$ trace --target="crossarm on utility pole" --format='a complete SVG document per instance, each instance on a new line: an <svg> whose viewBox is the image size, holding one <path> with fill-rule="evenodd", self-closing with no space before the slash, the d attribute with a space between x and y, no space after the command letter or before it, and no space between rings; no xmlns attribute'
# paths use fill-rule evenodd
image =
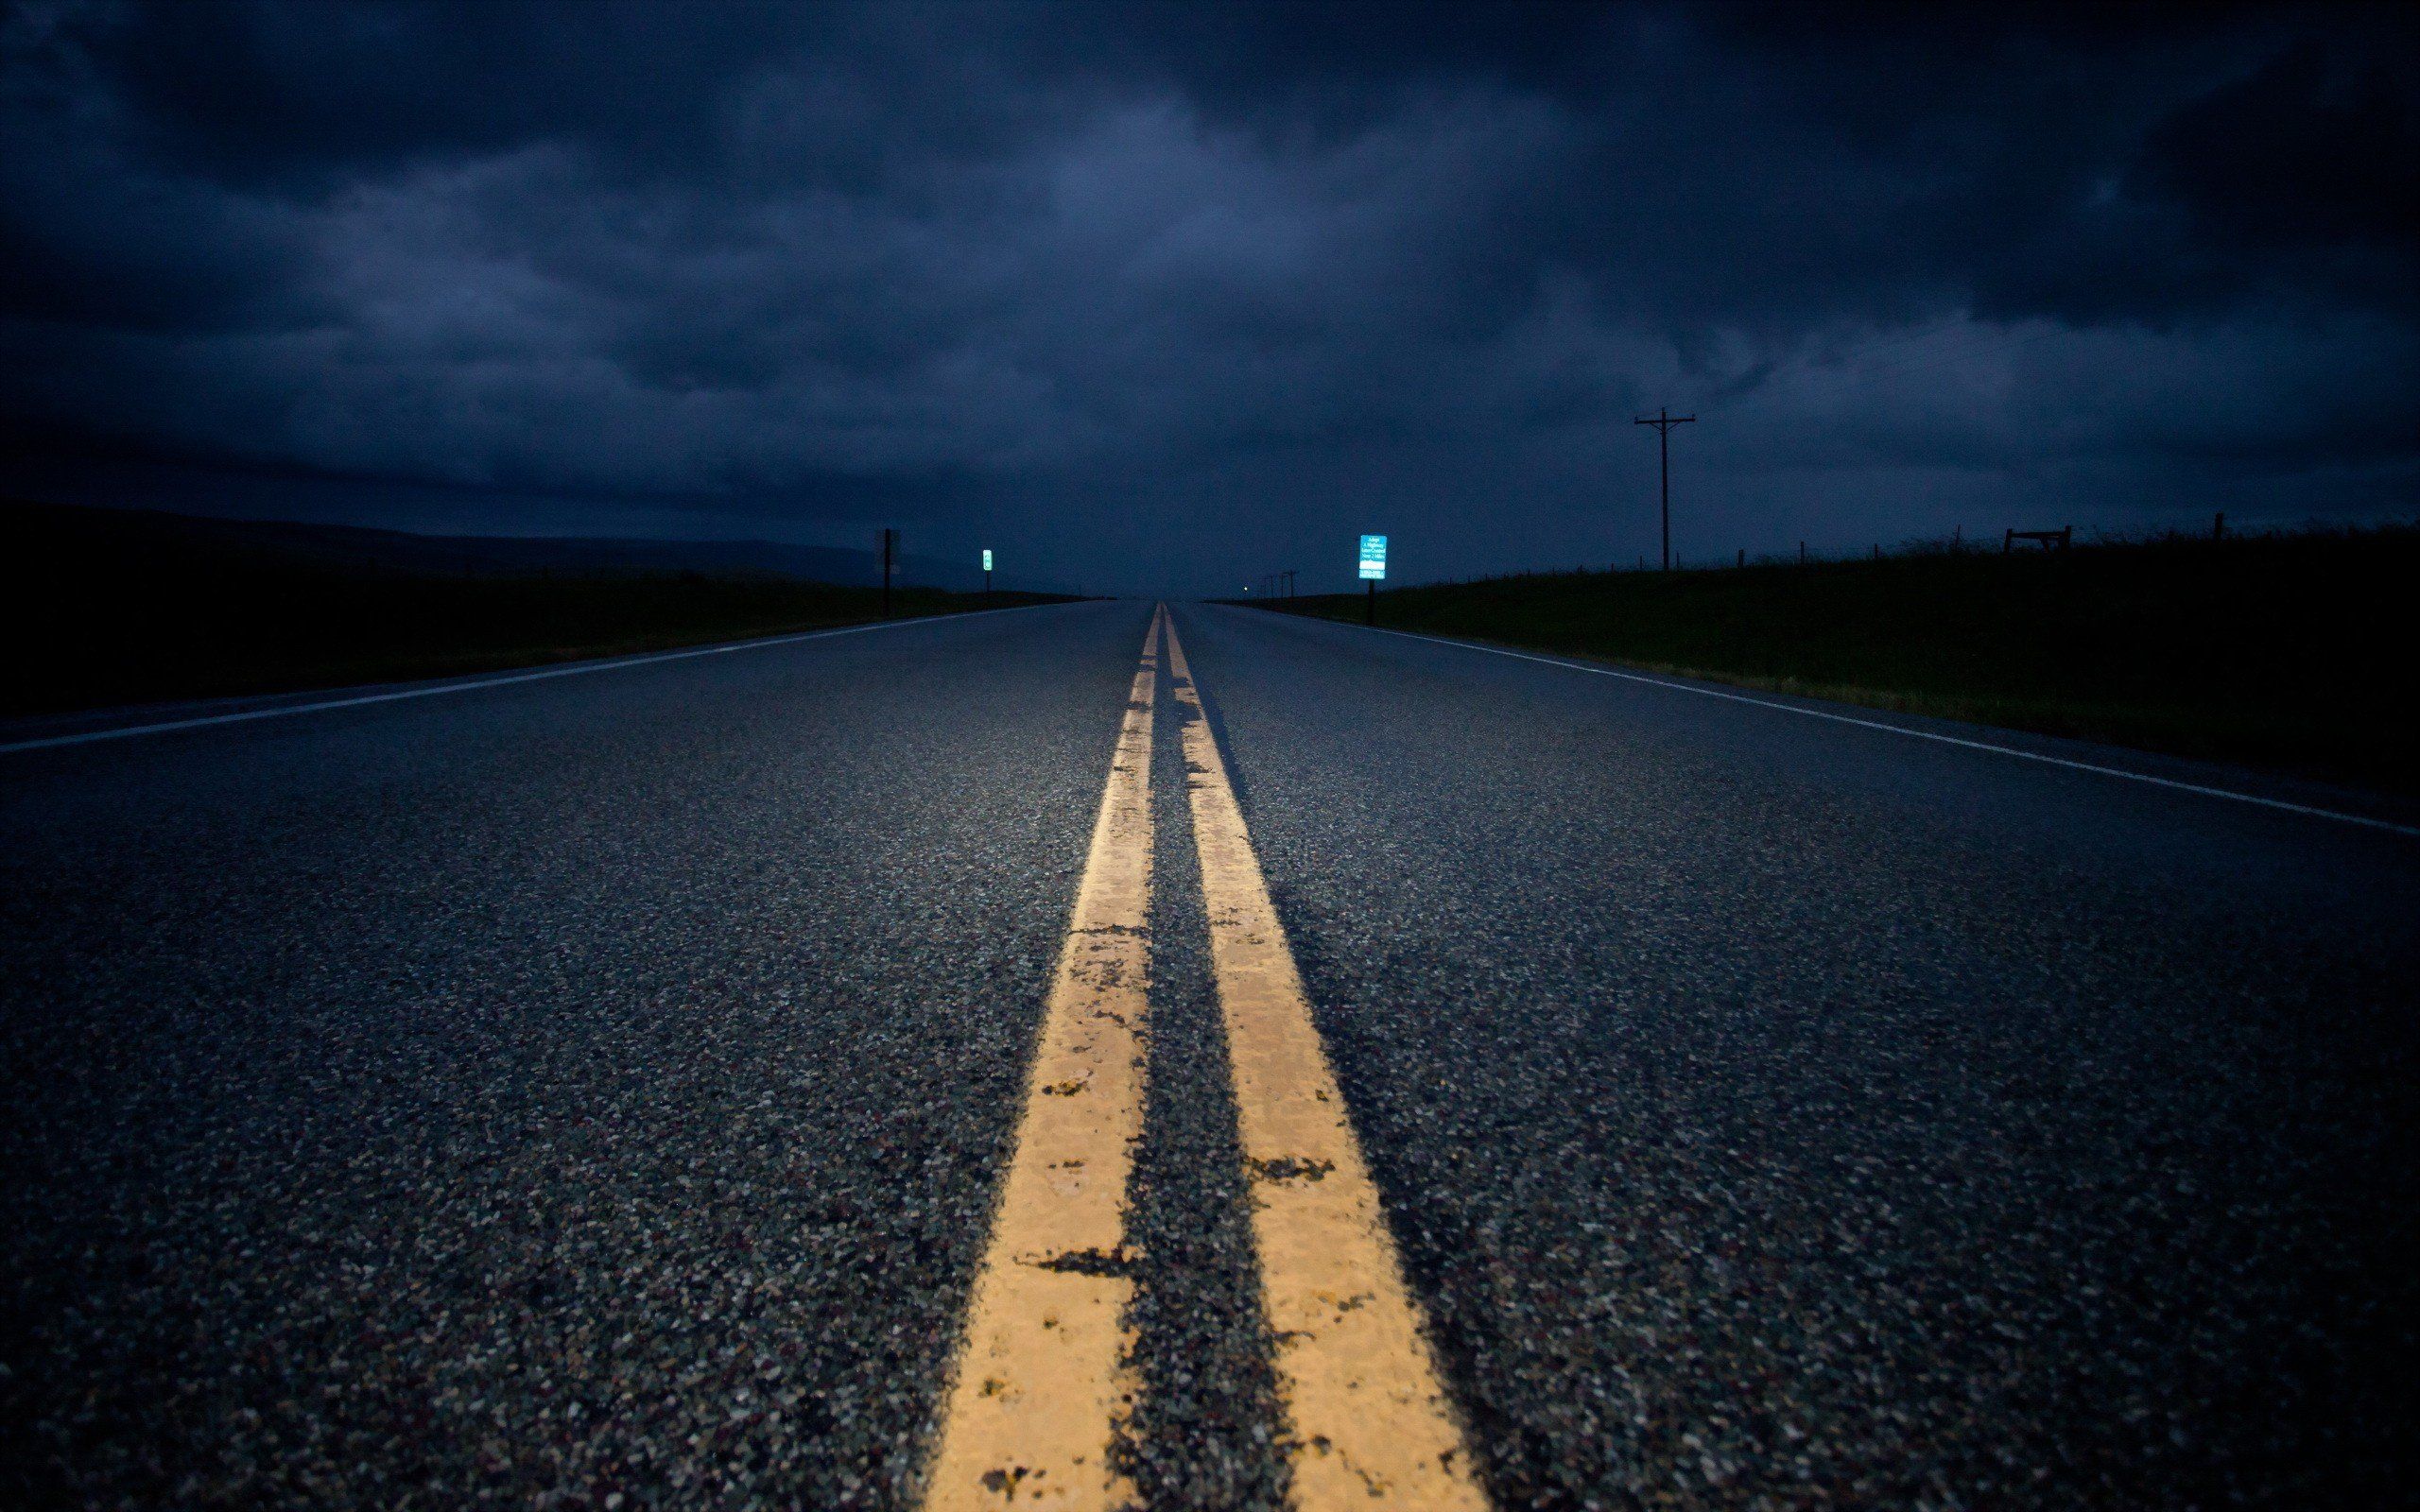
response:
<svg viewBox="0 0 2420 1512"><path fill-rule="evenodd" d="M1695 422L1695 416L1670 417L1668 410L1660 409L1658 416L1638 418L1634 423L1653 426L1659 431L1659 455L1661 478L1663 570L1669 571L1671 566L1669 528L1668 438L1670 428L1675 425Z"/></svg>

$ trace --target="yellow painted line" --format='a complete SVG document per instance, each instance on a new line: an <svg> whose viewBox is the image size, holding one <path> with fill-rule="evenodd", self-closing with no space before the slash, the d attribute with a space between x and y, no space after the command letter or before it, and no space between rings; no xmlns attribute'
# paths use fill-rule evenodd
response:
<svg viewBox="0 0 2420 1512"><path fill-rule="evenodd" d="M1152 710L1163 608L1155 611L1136 672L1026 1090L1019 1127L928 1469L923 1504L928 1512L1033 1507L1073 1512L1126 1506L1133 1488L1109 1461L1112 1439L1131 1412L1136 1387L1125 1360L1132 1345L1124 1317L1133 1288L1124 1247L1132 1147L1142 1129L1152 829L1150 797Z"/></svg>
<svg viewBox="0 0 2420 1512"><path fill-rule="evenodd" d="M1167 647L1179 711L1214 969L1230 1047L1240 1141L1250 1181L1266 1316L1276 1341L1277 1374L1288 1422L1292 1502L1302 1511L1482 1512L1487 1505L1426 1338L1419 1307L1408 1290L1394 1246L1224 766L1171 622Z"/></svg>

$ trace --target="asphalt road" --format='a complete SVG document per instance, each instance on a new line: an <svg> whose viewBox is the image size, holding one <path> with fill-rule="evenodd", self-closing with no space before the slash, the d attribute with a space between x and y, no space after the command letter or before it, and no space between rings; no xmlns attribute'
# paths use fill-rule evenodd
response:
<svg viewBox="0 0 2420 1512"><path fill-rule="evenodd" d="M0 757L0 1501L31 1506L913 1507L1151 606L1124 602L1014 611ZM1235 610L1179 607L1175 622L1484 1490L1495 1506L2382 1506L2410 1501L2414 1322L2413 1010L2420 985L2420 837L1403 637ZM1127 1228L1134 1404L1117 1451L1137 1499L1153 1507L1277 1507L1289 1494L1284 1390L1259 1313L1253 1220L1174 713L1155 730L1148 1095ZM2102 750L2013 737L2025 749L2326 807L2331 796Z"/></svg>

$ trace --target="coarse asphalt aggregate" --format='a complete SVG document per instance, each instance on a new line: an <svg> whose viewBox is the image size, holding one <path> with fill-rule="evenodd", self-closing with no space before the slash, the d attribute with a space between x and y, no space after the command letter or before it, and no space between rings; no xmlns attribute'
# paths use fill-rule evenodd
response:
<svg viewBox="0 0 2420 1512"><path fill-rule="evenodd" d="M910 1507L1150 605L1132 601L1013 611L421 699L0 758L0 1502L40 1507ZM2413 1010L2420 973L2420 841L1427 643L1241 609L1179 606L1186 651L1488 1488L1500 1507L2389 1505L2409 1493L2414 1297ZM1161 675L1149 1099L1129 1246L1140 1401L1117 1452L1151 1507L1275 1508L1287 1488L1173 708Z"/></svg>
<svg viewBox="0 0 2420 1512"><path fill-rule="evenodd" d="M2410 1493L2415 1153L2410 1108L2420 954L2420 843L2383 833L1323 622L1223 608L1178 615L1332 1055L1501 1506L2381 1506Z"/></svg>

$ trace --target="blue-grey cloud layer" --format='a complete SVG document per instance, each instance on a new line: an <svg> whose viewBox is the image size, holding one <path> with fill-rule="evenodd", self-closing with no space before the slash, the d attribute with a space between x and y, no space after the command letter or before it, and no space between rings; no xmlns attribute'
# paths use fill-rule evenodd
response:
<svg viewBox="0 0 2420 1512"><path fill-rule="evenodd" d="M2416 31L2394 10L1225 7L118 4L33 0L0 20L0 424L18 447L243 471L492 490L500 526L530 497L636 501L715 530L902 517L931 545L994 538L1102 584L1213 588L1270 567L1322 565L1357 529L1390 528L1428 574L1631 556L1651 543L1651 452L1629 419L1664 402L1691 408L1682 544L1703 555L2068 517L2120 524L2227 507L2256 515L2410 510L2420 468L2420 250L2412 236Z"/></svg>

